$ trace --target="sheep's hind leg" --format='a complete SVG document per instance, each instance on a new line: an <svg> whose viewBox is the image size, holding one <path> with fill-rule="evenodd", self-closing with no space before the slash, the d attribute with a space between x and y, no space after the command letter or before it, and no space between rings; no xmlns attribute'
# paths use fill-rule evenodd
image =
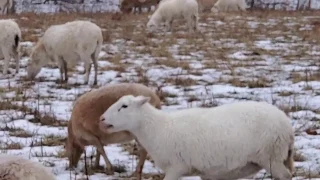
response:
<svg viewBox="0 0 320 180"><path fill-rule="evenodd" d="M7 75L10 61L11 57L9 53L9 51L4 48L2 48L2 52L4 57L4 62L3 71L3 75Z"/></svg>
<svg viewBox="0 0 320 180"><path fill-rule="evenodd" d="M169 167L169 171L168 169L165 173L165 176L163 180L177 180L181 178L184 174L188 173L188 169L186 168L179 167L177 168L173 167Z"/></svg>
<svg viewBox="0 0 320 180"><path fill-rule="evenodd" d="M95 54L94 52L91 56L94 67L95 74L94 75L94 81L93 85L97 85L97 72L98 74L97 70L98 72L98 67L97 60L95 56Z"/></svg>
<svg viewBox="0 0 320 180"><path fill-rule="evenodd" d="M59 57L54 57L55 61L58 62L59 69L60 73L60 82L63 83L64 81L63 72L64 74L65 69L64 65L65 66L64 60L60 57L58 58Z"/></svg>
<svg viewBox="0 0 320 180"><path fill-rule="evenodd" d="M65 77L64 76L65 80L64 78L65 82L68 82L68 72L67 63L62 57L62 61L64 69L64 73Z"/></svg>
<svg viewBox="0 0 320 180"><path fill-rule="evenodd" d="M266 161L265 163L259 164L259 165L272 175L275 179L276 180L290 180L292 179L292 175L288 169L286 167L283 162L273 161Z"/></svg>
<svg viewBox="0 0 320 180"><path fill-rule="evenodd" d="M20 66L19 62L20 58L20 53L19 52L15 52L14 57L16 65L16 74L20 73L19 72Z"/></svg>
<svg viewBox="0 0 320 180"><path fill-rule="evenodd" d="M91 62L85 61L84 60L85 64L86 73L85 76L85 84L88 84L89 80L90 73L91 69Z"/></svg>

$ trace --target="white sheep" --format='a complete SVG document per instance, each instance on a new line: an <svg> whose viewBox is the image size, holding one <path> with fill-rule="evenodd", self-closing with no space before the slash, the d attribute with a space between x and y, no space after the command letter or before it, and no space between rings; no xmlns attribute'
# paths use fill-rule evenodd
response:
<svg viewBox="0 0 320 180"><path fill-rule="evenodd" d="M16 155L14 155L0 154L0 179L3 180L54 180L56 179L49 169L45 167L41 164L40 163L29 160Z"/></svg>
<svg viewBox="0 0 320 180"><path fill-rule="evenodd" d="M0 14L5 15L3 14L8 14L9 10L11 10L13 6L13 0L0 0Z"/></svg>
<svg viewBox="0 0 320 180"><path fill-rule="evenodd" d="M9 19L4 19L6 20L0 20L0 27L1 31L0 32L0 59L4 58L4 61L3 74L6 75L8 71L10 60L12 58L14 58L16 63L16 73L20 72L19 71L20 47L21 35L21 31L18 24L13 20Z"/></svg>
<svg viewBox="0 0 320 180"><path fill-rule="evenodd" d="M54 25L48 28L42 38L38 42L32 52L31 55L27 70L28 74L28 78L34 79L36 75L40 72L42 66L50 62L54 62L58 64L60 71L60 78L63 82L63 72L64 74L64 80L68 82L68 67L73 67L80 61L84 62L85 70L85 83L88 84L91 67L91 60L93 63L95 72L94 81L94 85L98 84L97 83L97 73L98 67L97 62L103 41L103 37L101 28L95 24L89 21L79 21L81 20L76 21L68 22L64 24Z"/></svg>
<svg viewBox="0 0 320 180"><path fill-rule="evenodd" d="M92 145L97 148L95 167L99 167L100 156L101 154L105 162L107 174L113 174L113 167L104 150L103 147L109 144L120 143L133 140L135 138L127 131L119 132L110 134L104 131L99 128L99 117L114 103L121 97L128 94L135 95L142 95L151 97L151 104L155 106L156 108L161 109L161 101L155 92L149 88L141 84L133 83L119 83L117 84L109 84L81 95L76 101L73 108L70 120L68 124L68 136L65 147L69 162L69 168L77 167L78 162L82 153L84 152L85 146ZM139 162L136 168L136 175L138 180L141 180L142 171L147 154L147 153L142 147L139 151Z"/></svg>
<svg viewBox="0 0 320 180"><path fill-rule="evenodd" d="M149 20L147 24L147 29L151 32L152 32L161 25L159 24L164 21L166 29L166 31L170 31L172 27L173 21L174 19L179 18L184 18L184 20L186 20L189 30L189 32L194 32L197 30L198 26L198 20L199 16L198 11L198 4L196 0L162 0L158 5L158 7L152 15Z"/></svg>
<svg viewBox="0 0 320 180"><path fill-rule="evenodd" d="M245 1L246 0L218 0L211 9L212 13L213 12L225 11L223 12L231 11L246 11L247 5Z"/></svg>
<svg viewBox="0 0 320 180"><path fill-rule="evenodd" d="M218 0L198 0L199 8L199 12L206 12L211 10L211 9L217 1Z"/></svg>
<svg viewBox="0 0 320 180"><path fill-rule="evenodd" d="M108 109L100 118L100 126L111 133L126 130L130 132L136 136L138 140L147 151L155 162L155 165L159 167L166 173L164 180L176 180L185 175L195 174L199 176L203 179L234 179L243 178L256 173L260 170L264 169L273 175L276 179L287 180L291 179L294 164L293 159L293 150L294 138L293 129L288 118L285 113L274 106L265 102L259 102L249 101L223 105L212 108L197 108L187 109L170 112L164 112L156 109L149 104L149 98L142 96L133 97L129 95L121 98Z"/></svg>

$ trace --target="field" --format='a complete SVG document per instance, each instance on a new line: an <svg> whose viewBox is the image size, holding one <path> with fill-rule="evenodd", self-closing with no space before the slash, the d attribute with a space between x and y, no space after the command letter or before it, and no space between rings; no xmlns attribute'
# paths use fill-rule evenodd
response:
<svg viewBox="0 0 320 180"><path fill-rule="evenodd" d="M103 85L125 82L136 82L144 84L157 91L161 98L164 111L200 106L205 108L233 102L250 100L265 101L276 105L285 111L291 118L296 134L295 143L296 151L295 155L296 167L295 179L313 179L320 178L320 98L320 12L280 12L276 11L260 12L249 12L239 14L200 14L199 32L195 34L188 34L184 21L176 20L172 33L159 32L151 34L144 29L148 19L146 14L141 15L119 16L107 14L66 14L46 15L24 14L9 17L17 20L23 32L21 68L19 74L14 75L14 61L10 65L10 74L6 76L0 75L0 153L19 154L36 161L40 161L46 166L51 167L58 180L81 179L88 177L93 180L102 179L128 179L136 164L136 153L130 143L109 145L105 147L108 156L119 172L112 176L104 175L102 169L91 169L95 148L88 146L86 150L88 173L84 176L84 155L76 171L65 170L68 165L63 146L67 132L66 125L71 115L73 102L82 94ZM50 64L42 68L35 81L26 81L26 69L32 47L48 26L66 22L75 19L88 19L98 24L104 31L104 44L99 61L98 85L93 87L93 71L91 72L89 85L84 85L83 67L81 63L70 71L68 84L59 83L59 71L56 64ZM146 179L157 179L161 171L153 166L151 160L145 163L144 171ZM261 179L268 178L268 174L262 171L255 177ZM102 157L99 164L105 165ZM0 67L2 72L3 60ZM197 179L195 176L188 179Z"/></svg>

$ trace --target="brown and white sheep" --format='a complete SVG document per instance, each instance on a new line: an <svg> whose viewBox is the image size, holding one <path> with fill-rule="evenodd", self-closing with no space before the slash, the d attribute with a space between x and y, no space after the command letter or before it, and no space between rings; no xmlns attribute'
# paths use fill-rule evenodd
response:
<svg viewBox="0 0 320 180"><path fill-rule="evenodd" d="M134 13L135 11L136 13L135 8L139 8L138 9L141 14L143 8L147 7L149 12L151 11L151 7L153 6L157 6L158 3L159 5L160 0L122 0L120 10L124 13L129 13L133 10L131 9L134 8Z"/></svg>
<svg viewBox="0 0 320 180"><path fill-rule="evenodd" d="M116 143L121 143L130 141L134 139L134 136L130 133L126 131L115 133L109 133L100 129L99 126L99 117L114 103L120 98L125 95L132 95L136 96L141 95L147 96L151 98L151 104L161 110L161 102L158 96L150 89L142 84L128 83L122 83L120 84L113 84L104 86L81 95L75 102L68 126L68 136L66 144L66 151L69 161L69 168L76 167L82 153L83 153L85 146L92 145L97 148L95 167L99 166L100 153L103 157L106 165L106 174L113 174L113 168L107 156L103 147L105 145ZM141 179L141 175L147 154L143 147L140 146L139 155L139 161L136 170L136 174L140 180Z"/></svg>

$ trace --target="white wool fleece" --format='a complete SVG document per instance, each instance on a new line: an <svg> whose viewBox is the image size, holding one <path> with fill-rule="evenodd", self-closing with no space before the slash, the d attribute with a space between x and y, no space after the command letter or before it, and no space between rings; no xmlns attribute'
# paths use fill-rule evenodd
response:
<svg viewBox="0 0 320 180"><path fill-rule="evenodd" d="M188 24L189 30L190 31L194 31L193 29L197 28L198 18L198 4L196 0L163 0L159 3L158 7L149 20L147 24L147 27L150 31L154 31L157 27L159 27L161 22L165 22L165 24L167 28L167 30L170 30L172 25L171 25L173 20L177 18L182 18L186 20Z"/></svg>
<svg viewBox="0 0 320 180"><path fill-rule="evenodd" d="M253 174L264 168L269 172L273 172L274 177L286 180L290 179L291 173L284 163L291 157L291 153L293 149L294 138L293 129L286 114L274 106L264 102L255 102L251 101L228 104L212 108L194 108L168 112L162 112L143 102L143 98L136 98L128 96L121 99L107 110L102 116L104 124L112 124L110 131L127 130L134 134L153 159L156 165L166 172L166 176L165 180L171 180L176 179L184 175L196 172L203 178L224 179L232 179L243 178ZM272 169L269 168L272 163Z"/></svg>
<svg viewBox="0 0 320 180"><path fill-rule="evenodd" d="M25 159L19 156L15 156L11 155L1 154L0 157L0 179L17 180L55 180L54 176L49 169L45 167L41 164L27 159Z"/></svg>

